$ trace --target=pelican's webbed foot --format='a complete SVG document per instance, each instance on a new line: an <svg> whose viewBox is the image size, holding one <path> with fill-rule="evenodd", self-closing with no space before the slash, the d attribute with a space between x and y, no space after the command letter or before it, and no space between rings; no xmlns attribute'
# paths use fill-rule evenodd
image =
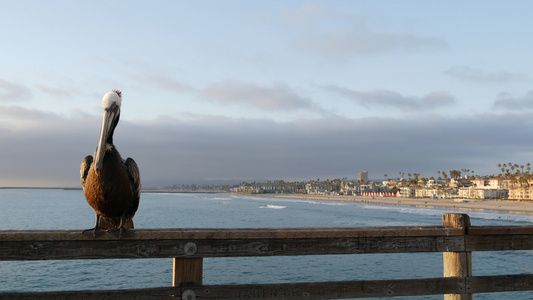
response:
<svg viewBox="0 0 533 300"><path fill-rule="evenodd" d="M93 228L85 230L82 231L82 234L95 237L104 233L107 232L107 231L98 227L94 227L96 228Z"/></svg>
<svg viewBox="0 0 533 300"><path fill-rule="evenodd" d="M89 229L85 230L82 231L82 234L91 236L95 237L102 234L106 232L106 230L100 228L100 215L96 214L96 220L94 228Z"/></svg>

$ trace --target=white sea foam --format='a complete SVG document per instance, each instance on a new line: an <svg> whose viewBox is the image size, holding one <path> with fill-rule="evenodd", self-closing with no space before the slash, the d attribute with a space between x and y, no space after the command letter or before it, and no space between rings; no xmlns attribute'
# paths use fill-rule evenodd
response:
<svg viewBox="0 0 533 300"><path fill-rule="evenodd" d="M273 205L268 204L266 205L262 205L258 208L262 208L277 209L285 209L286 207L287 206Z"/></svg>
<svg viewBox="0 0 533 300"><path fill-rule="evenodd" d="M529 215L501 211L485 210L468 210L454 209L452 210L444 208L432 208L416 207L404 206L376 205L371 204L362 206L366 209L378 210L397 211L406 214L433 216L440 216L446 213L467 213L471 219L492 220L501 220L528 223L533 223L533 216Z"/></svg>
<svg viewBox="0 0 533 300"><path fill-rule="evenodd" d="M320 205L337 206L346 206L351 204L346 202L330 201L315 201L303 200L300 202L303 202L311 204Z"/></svg>

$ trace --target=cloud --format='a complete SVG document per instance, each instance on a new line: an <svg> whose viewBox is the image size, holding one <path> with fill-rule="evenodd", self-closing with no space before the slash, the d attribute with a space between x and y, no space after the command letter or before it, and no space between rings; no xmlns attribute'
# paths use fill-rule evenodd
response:
<svg viewBox="0 0 533 300"><path fill-rule="evenodd" d="M416 51L440 49L446 48L448 44L445 40L433 37L426 37L411 33L390 31L382 31L374 30L368 26L366 20L360 17L353 17L330 11L320 6L312 4L305 4L294 10L290 10L283 15L286 25L295 31L295 36L291 42L293 47L303 52L311 52L331 56L349 56L363 54L409 53Z"/></svg>
<svg viewBox="0 0 533 300"><path fill-rule="evenodd" d="M299 8L285 11L282 16L284 22L290 26L297 28L306 28L313 27L328 19L332 17L330 12L318 5L310 3L307 3L300 6Z"/></svg>
<svg viewBox="0 0 533 300"><path fill-rule="evenodd" d="M17 84L1 79L0 80L0 102L13 102L21 100L26 100L31 97L31 90L24 86Z"/></svg>
<svg viewBox="0 0 533 300"><path fill-rule="evenodd" d="M395 53L393 52L406 53L422 50L441 49L446 47L446 43L442 40L430 37L421 37L413 34L386 32L356 32L348 30L331 31L319 32L299 38L294 41L294 46L302 51L314 51L321 54L332 55L376 54Z"/></svg>
<svg viewBox="0 0 533 300"><path fill-rule="evenodd" d="M236 105L254 108L269 111L290 111L303 109L312 110L320 110L312 100L299 94L286 84L282 83L275 83L270 86L262 86L248 82L232 80L227 80L212 85L199 92L203 98L210 100L222 105Z"/></svg>
<svg viewBox="0 0 533 300"><path fill-rule="evenodd" d="M42 125L49 125L55 121L59 119L59 115L53 113L35 109L30 109L24 108L17 106L0 106L0 121L10 125L3 129L13 131L32 129L43 129Z"/></svg>
<svg viewBox="0 0 533 300"><path fill-rule="evenodd" d="M455 97L448 92L440 91L435 91L420 97L405 96L397 92L384 89L367 92L358 91L349 89L335 85L329 85L324 87L326 91L338 94L349 99L366 108L375 107L392 107L403 111L410 110L429 110L440 107L451 105L455 103Z"/></svg>
<svg viewBox="0 0 533 300"><path fill-rule="evenodd" d="M522 82L526 82L530 81L529 76L521 73L515 73L504 71L500 71L488 72L480 69L464 66L454 66L444 71L444 74L456 78L460 80L467 80L472 82L481 83L501 83Z"/></svg>
<svg viewBox="0 0 533 300"><path fill-rule="evenodd" d="M53 97L69 97L71 96L71 92L68 91L63 89L54 88L42 85L38 85L38 88L43 92Z"/></svg>
<svg viewBox="0 0 533 300"><path fill-rule="evenodd" d="M527 161L532 157L533 141L522 137L533 135L533 127L529 122L532 116L527 114L511 115L484 115L457 117L426 115L413 119L385 118L368 118L352 119L334 116L283 122L254 119L237 119L221 116L194 115L175 117L168 116L153 120L132 122L121 121L115 132L114 142L124 158L133 157L139 165L144 187L185 183L205 183L214 178L238 181L271 179L306 180L317 178L354 178L358 170L369 170L372 178L380 178L385 173L391 176L399 171L420 173L424 176L437 176L437 171L467 168L482 174L498 173L496 165L504 161ZM100 128L100 115L78 115L70 117L20 109L17 118L34 118L34 126L13 131L9 120L0 123L0 137L3 146L0 150L0 185L79 186L79 166L83 157L94 152Z"/></svg>
<svg viewBox="0 0 533 300"><path fill-rule="evenodd" d="M102 64L109 65L114 65L111 63L118 61L120 70L120 72L127 73L138 87L146 87L152 89L155 87L172 92L190 92L195 90L194 87L180 79L187 75L181 68L177 68L169 64L165 64L162 66L143 60L132 59L127 57L119 56L110 61L104 58Z"/></svg>
<svg viewBox="0 0 533 300"><path fill-rule="evenodd" d="M163 89L175 92L188 92L195 91L193 87L187 84L177 80L169 76L163 75L157 74L159 75L148 75L144 74L142 75L137 75L133 76L135 80L143 84L152 84L158 86Z"/></svg>
<svg viewBox="0 0 533 300"><path fill-rule="evenodd" d="M502 93L499 95L494 103L494 108L500 108L508 110L529 110L533 109L533 91L529 91L527 94L522 97L513 97L507 93Z"/></svg>
<svg viewBox="0 0 533 300"><path fill-rule="evenodd" d="M77 186L79 173L79 166L81 162L82 156L94 151L96 140L98 136L98 127L101 121L97 116L77 115L71 118L56 114L34 109L28 109L14 106L10 107L0 106L0 137L3 146L0 150L0 186ZM87 124L95 124L93 128ZM91 129L97 130L94 133Z"/></svg>

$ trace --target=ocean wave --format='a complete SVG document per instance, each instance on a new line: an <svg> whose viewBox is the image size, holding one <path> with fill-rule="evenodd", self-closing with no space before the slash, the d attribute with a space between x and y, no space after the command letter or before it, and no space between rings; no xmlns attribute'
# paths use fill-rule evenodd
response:
<svg viewBox="0 0 533 300"><path fill-rule="evenodd" d="M268 204L266 205L262 205L258 208L262 208L277 209L285 209L286 207L287 206L273 205Z"/></svg>
<svg viewBox="0 0 533 300"><path fill-rule="evenodd" d="M380 205L373 205L371 204L362 206L366 209L393 211L397 211L406 214L430 216L441 216L446 213L467 213L470 217L472 219L491 221L505 221L519 223L533 223L533 216L517 213L501 211L487 210L454 209L452 210L444 208L434 208L416 207L402 206Z"/></svg>
<svg viewBox="0 0 533 300"><path fill-rule="evenodd" d="M320 205L337 206L345 206L350 205L350 203L337 201L315 201L303 200L300 202L304 202L310 204Z"/></svg>

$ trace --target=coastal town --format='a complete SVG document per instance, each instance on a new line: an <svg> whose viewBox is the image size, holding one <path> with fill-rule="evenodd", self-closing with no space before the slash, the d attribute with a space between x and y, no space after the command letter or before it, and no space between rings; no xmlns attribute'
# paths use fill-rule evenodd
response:
<svg viewBox="0 0 533 300"><path fill-rule="evenodd" d="M474 172L467 169L457 170L452 170L448 172L438 171L438 177L420 177L420 174L399 172L397 178L391 178L386 174L382 177L386 178L380 181L370 180L368 171L358 172L356 180L341 179L325 180L296 181L290 182L282 180L268 181L266 183L244 182L237 186L232 188L231 192L250 194L264 194L268 193L281 194L337 195L367 196L376 197L426 198L443 199L481 199L527 201L533 201L533 177L531 172L530 163L523 165L508 163L498 164L499 174L487 176L473 175Z"/></svg>

